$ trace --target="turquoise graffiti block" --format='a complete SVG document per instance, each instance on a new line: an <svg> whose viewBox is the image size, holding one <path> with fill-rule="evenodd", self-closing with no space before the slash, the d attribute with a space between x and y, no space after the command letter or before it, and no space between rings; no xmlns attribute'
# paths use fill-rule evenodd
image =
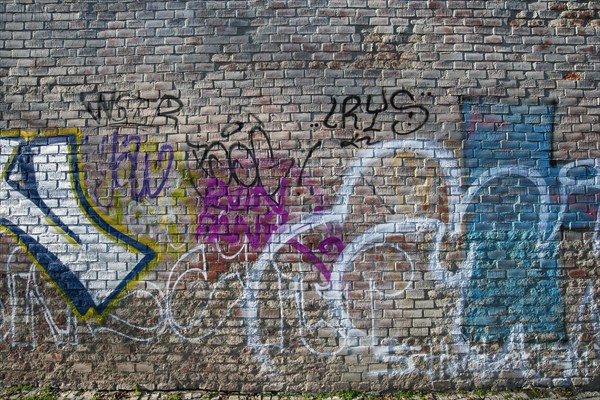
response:
<svg viewBox="0 0 600 400"><path fill-rule="evenodd" d="M468 185L480 185L466 214L474 216L467 222L469 243L475 250L471 277L465 288L464 332L470 340L506 341L518 324L526 335L542 334L546 337L564 338L564 307L559 287L558 276L559 264L556 257L558 242L541 243L550 236L556 217L549 201L558 171L551 163L553 106L505 105L501 107L493 104L464 103L464 116L466 131L463 157L468 171ZM487 174L494 177L482 184L480 177Z"/></svg>

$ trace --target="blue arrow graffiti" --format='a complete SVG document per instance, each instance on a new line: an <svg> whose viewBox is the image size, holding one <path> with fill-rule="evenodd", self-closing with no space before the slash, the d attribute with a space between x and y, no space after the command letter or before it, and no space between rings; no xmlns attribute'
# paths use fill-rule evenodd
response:
<svg viewBox="0 0 600 400"><path fill-rule="evenodd" d="M111 225L98 214L84 193L79 158L79 131L70 129L46 133L32 134L16 131L0 132L0 228L12 235L65 296L80 316L102 315L110 304L116 300L130 282L136 279L157 257L156 253L151 247L136 240Z"/></svg>

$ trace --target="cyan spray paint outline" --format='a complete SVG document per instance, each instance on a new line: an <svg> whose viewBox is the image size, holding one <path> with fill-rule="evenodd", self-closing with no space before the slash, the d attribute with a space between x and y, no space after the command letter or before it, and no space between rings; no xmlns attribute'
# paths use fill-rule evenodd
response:
<svg viewBox="0 0 600 400"><path fill-rule="evenodd" d="M138 241L117 229L101 217L85 193L82 182L81 155L79 151L81 140L81 130L68 128L45 130L35 132L16 130L0 131L0 140L11 140L16 141L12 155L8 157L6 170L1 179L5 180L10 187L16 188L8 179L10 173L18 164L26 162L22 158L24 150L31 147L54 144L66 144L69 149L67 157L71 182L71 189L82 213L98 231L129 251L144 255L103 301L97 304L76 275L56 256L24 231L16 224L4 218L0 218L0 229L8 233L16 239L27 254L33 259L35 263L59 290L80 318L86 319L92 316L102 319L111 306L118 301L123 292L141 276L157 258L156 252L148 245ZM49 212L50 210L41 199L33 200L25 193L18 191L35 204L41 204L40 211L60 228L66 237L79 245L82 241L69 229L63 229L64 223L57 217Z"/></svg>

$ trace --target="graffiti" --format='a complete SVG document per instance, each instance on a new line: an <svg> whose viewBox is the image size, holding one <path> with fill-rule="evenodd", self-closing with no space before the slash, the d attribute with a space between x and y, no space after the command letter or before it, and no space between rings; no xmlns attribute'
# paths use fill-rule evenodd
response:
<svg viewBox="0 0 600 400"><path fill-rule="evenodd" d="M197 240L217 243L221 240L233 245L244 245L248 243L253 251L258 251L275 230L287 220L288 212L283 208L287 186L287 179L294 164L293 160L276 160L268 134L261 127L260 121L245 131L247 124L237 121L227 125L221 133L221 139L244 136L246 140L236 141L227 147L222 140L200 145L189 142L195 162L194 170L190 171L192 176L204 175L192 182L203 203L202 210L198 217Z"/></svg>
<svg viewBox="0 0 600 400"><path fill-rule="evenodd" d="M204 245L199 245L181 257L170 270L167 284L164 290L148 281L146 288L133 289L121 300L126 310L129 299L144 299L145 320L148 324L142 324L129 312L120 314L117 310L110 311L101 325L94 319L79 325L67 306L63 316L57 315L59 304L50 304L41 286L35 266L21 272L13 271L11 267L16 250L12 251L7 263L7 277L9 298L2 307L1 340L14 347L35 349L41 333L48 334L57 347L67 345L74 346L79 343L80 327L85 326L92 336L115 335L137 342L148 343L154 342L163 335L172 333L185 342L202 344L222 327L244 298L244 282L238 273L227 274L216 282L207 282L207 254ZM368 376L375 378L388 375L405 376L426 375L432 380L448 379L458 375L473 372L483 377L509 371L517 376L543 380L545 371L551 367L563 371L563 376L586 376L599 365L594 357L588 361L582 343L582 327L585 320L590 325L596 342L600 336L599 318L592 285L588 283L576 313L575 323L568 342L556 344L552 354L545 353L538 344L527 343L522 324L515 325L503 346L494 352L484 341L479 347L465 342L460 335L455 337L455 343L429 337L423 344L410 344L399 342L400 338L388 337L379 342L372 332L368 339L374 352L373 357L379 367L370 369ZM302 342L312 353L325 357L332 357L343 352L344 346L328 353L320 352L311 346L306 335L309 330L335 326L323 320L311 326L303 314L306 307L301 281L295 280L293 286L303 332ZM279 353L285 349L283 337L285 331L282 324L276 333L281 339L263 345L263 354L267 347ZM283 281L291 277L278 274L276 291L281 307L289 294ZM189 306L200 290L206 292L203 302L194 307ZM225 308L217 299L226 293L229 300ZM347 339L361 336L360 330L356 330ZM44 317L38 322L33 314L41 312ZM285 314L282 309L279 318L282 323ZM460 352L451 351L452 347L460 347ZM375 293L375 288L371 283L369 291ZM19 303L19 295L25 300L25 304ZM198 267L187 268L187 263ZM349 340L348 347L356 346Z"/></svg>
<svg viewBox="0 0 600 400"><path fill-rule="evenodd" d="M352 351L368 353L369 377L426 375L441 380L465 373L490 377L507 370L519 377L543 378L548 365L556 365L564 376L585 376L597 366L593 360L583 365L587 349L598 345L600 325L593 283L588 281L572 316L565 317L566 301L560 286L559 242L561 229L591 231L591 253L600 254L600 160L590 159L564 163L552 162L551 149L553 107L464 103L465 136L460 152L433 140L354 141L368 144L339 176L331 206L293 212L289 209L292 178L309 181L307 164L324 142L318 141L305 154L304 162L278 158L261 123L228 123L219 140L198 144L190 142L191 167L186 177L193 185L195 208L186 228L173 210L178 200L167 191L175 161L173 147L167 144L144 150L140 135L123 135L116 131L102 139L100 155L109 167L89 189L100 207L120 207L126 215L118 222L128 228L127 235L101 217L84 195L79 158L79 133L71 129L42 135L6 131L0 138L3 170L0 191L3 230L16 239L35 265L18 273L12 265L15 254L8 256L6 272L8 298L0 298L2 339L14 347L36 347L36 331L45 329L57 344L77 344L80 325L93 335L115 335L147 344L168 333L186 342L200 344L234 321L245 329L247 345L267 372L276 372L287 346L297 345L317 357L338 357ZM155 250L128 235L144 236L180 251L176 262L160 270L161 278L124 291L157 257ZM39 272L46 274L72 304L58 316L46 298ZM359 115L356 98L341 105L339 126L349 119L354 127ZM385 103L398 112L400 94L394 94ZM75 317L102 314L104 319L78 322ZM25 325L36 311L46 322ZM377 174L382 167L388 181ZM108 308L119 297L119 307ZM291 331L297 338L285 340Z"/></svg>
<svg viewBox="0 0 600 400"><path fill-rule="evenodd" d="M231 244L241 243L246 237L252 250L260 250L261 245L287 220L288 213L282 206L286 188L284 178L277 197L279 201L275 202L262 186L252 187L239 186L233 189L227 184L215 178L211 178L206 189L203 212L198 216L198 227L196 237L199 242L203 237L209 242L222 239Z"/></svg>
<svg viewBox="0 0 600 400"><path fill-rule="evenodd" d="M289 242L293 248L295 248L298 252L304 256L316 267L326 280L328 283L331 279L331 272L323 262L321 257L317 256L310 248L300 242L296 239L289 240ZM336 237L327 237L318 244L318 251L323 256L330 254L337 256L342 253L345 246L342 240ZM328 249L333 246L334 248L333 252Z"/></svg>
<svg viewBox="0 0 600 400"><path fill-rule="evenodd" d="M456 209L459 213L450 218L451 231L460 231L460 199L458 195L458 165L449 151L440 147L437 143L411 140L388 142L372 149L358 157L354 164L344 173L339 195L331 209L310 215L297 216L295 220L284 225L274 234L264 248L263 252L250 271L243 304L249 311L248 327L249 345L256 353L260 361L269 368L274 368L262 339L259 315L260 305L257 296L263 273L273 266L277 268L276 255L289 243L294 243L299 235L306 233L318 226L330 224L343 224L351 212L350 199L365 170L383 158L393 156L399 151L413 151L426 157L439 158L441 166L450 188L449 209ZM355 327L349 313L347 291L344 274L351 271L354 261L364 252L386 244L387 239L392 235L410 232L431 232L437 240L431 242L430 264L432 269L440 271L438 266L440 242L446 231L446 223L428 218L401 218L396 221L375 225L344 246L336 246L340 253L330 270L319 269L327 279L327 285L316 284L316 289L320 297L324 299L330 310L330 319L323 320L313 327L307 326L302 332L309 332L319 326L328 326L340 340L339 348L322 351L308 347L313 353L323 355L335 355L352 342L353 338L366 335L366 333ZM411 287L410 276L402 289L385 294L392 297L398 296ZM405 253L399 246L389 243L398 253ZM298 293L298 301L301 305L302 294ZM296 246L299 251L303 252L301 247Z"/></svg>
<svg viewBox="0 0 600 400"><path fill-rule="evenodd" d="M331 107L323 122L324 126L330 129L345 129L349 119L352 127L363 132L377 132L387 130L391 131L396 135L407 135L417 131L423 127L429 118L429 111L425 106L416 103L414 95L406 90L396 90L388 97L385 88L382 88L381 99L383 103L376 107L374 105L376 96L367 95L366 100L357 95L346 96L339 104L335 96L331 96ZM351 139L345 139L341 141L341 148L350 146L357 147L359 143L364 142L369 145L378 143L372 137L356 132ZM386 112L393 113L394 119L390 121L381 120L380 115ZM370 124L366 127L361 129L361 125L366 124L370 118ZM338 122L334 122L337 118Z"/></svg>
<svg viewBox="0 0 600 400"><path fill-rule="evenodd" d="M320 140L316 143L310 148L304 161L301 168L297 181L297 186L300 187L302 186L302 180L307 164L311 158L315 150L316 150L321 147L323 142Z"/></svg>
<svg viewBox="0 0 600 400"><path fill-rule="evenodd" d="M84 194L79 159L80 134L76 129L32 134L27 132L13 131L3 132L0 138L0 151L2 170L0 186L1 212L0 224L2 229L14 237L35 262L58 287L79 315L87 317L94 314L102 314L132 280L136 278L156 257L154 250L119 231L104 220L95 210Z"/></svg>
<svg viewBox="0 0 600 400"><path fill-rule="evenodd" d="M169 291L165 299L166 317L172 330L180 337L186 340L198 343L217 331L231 314L232 310L239 304L244 285L241 274L237 272L225 274L215 282L209 282L208 275L209 268L205 246L200 244L182 256L170 271L168 282ZM199 291L207 292L206 300L203 305L194 310L193 316L189 312L189 298L182 294L186 292L180 289L187 289L183 284L190 276L193 277L195 286L191 289L192 293ZM219 294L227 293L229 300L224 307L220 304ZM189 268L183 263L192 261L196 268Z"/></svg>
<svg viewBox="0 0 600 400"><path fill-rule="evenodd" d="M598 365L594 358L587 362L580 361L587 356L578 350L576 341L570 341L556 349L558 355L550 357L544 354L539 346L526 344L522 331L516 329L502 348L494 353L488 351L485 345L467 352L457 353L451 352L451 344L440 340L430 339L423 345L409 345L391 340L376 348L374 358L382 368L371 369L367 376L376 378L387 375L398 376L407 376L424 375L433 380L450 378L471 371L477 372L483 376L509 371L522 377L539 377L543 379L543 371L550 365L563 370L565 376L585 376ZM217 332L222 326L239 300L232 300L225 312L216 318L211 318L209 312L217 306L214 300L218 290L224 289L222 280L210 291L209 300L190 321L181 321L180 311L173 308L177 301L176 296L184 296L182 290L172 290L168 294L155 287L133 290L128 296L146 299L151 313L159 316L152 325L143 326L127 318L110 313L103 327L92 321L87 321L86 326L93 336L108 335L117 335L136 342L149 343L168 333L174 333L183 341L198 344L204 344L207 338ZM77 345L79 341L77 320L71 319L64 326L56 325L58 335L53 339L56 346ZM30 327L32 334L31 340L14 336L18 332L8 331L2 339L15 347L35 349L36 345L35 338L39 335L40 325L34 325ZM180 273L174 269L172 277L178 286L186 279L185 273ZM268 345L279 351L283 350L283 340ZM587 306L588 289L580 307L580 311ZM200 271L194 270L186 274L196 274ZM228 277L229 281L235 282L237 278ZM43 296L36 299L44 301ZM282 329L279 334L284 335Z"/></svg>
<svg viewBox="0 0 600 400"><path fill-rule="evenodd" d="M19 248L15 248L9 254L6 264L5 272L9 298L5 307L0 301L0 306L2 313L2 324L0 324L0 332L4 332L1 339L14 347L24 348L29 347L33 349L37 346L38 338L41 332L49 333L53 341L57 346L64 345L74 345L78 344L77 321L70 308L61 301L62 312L56 313L53 308L45 299L40 288L41 285L36 267L33 263L26 271L14 271L11 265ZM46 330L40 328L40 322L45 322ZM42 318L37 318L38 314Z"/></svg>
<svg viewBox="0 0 600 400"><path fill-rule="evenodd" d="M128 202L124 210L117 210L116 224L126 226L129 232L139 238L144 238L155 243L161 253L167 253L171 251L179 252L185 250L193 235L192 227L193 216L188 215L187 207L178 203L177 198L164 196L157 199L155 204L143 204L133 200Z"/></svg>
<svg viewBox="0 0 600 400"><path fill-rule="evenodd" d="M161 144L157 151L142 151L141 135L120 135L119 130L115 129L110 136L103 136L99 154L107 165L107 170L100 170L101 178L97 179L93 188L91 187L92 195L97 205L107 208L115 206L115 197L125 197L138 203L146 199L155 199L162 193L174 167L174 150L170 144Z"/></svg>
<svg viewBox="0 0 600 400"><path fill-rule="evenodd" d="M179 98L171 95L163 95L159 98L155 99L144 98L126 93L81 93L80 98L83 103L88 114L99 124L103 124L113 126L146 126L165 125L171 123L177 125L179 121L176 115L181 111L183 104Z"/></svg>
<svg viewBox="0 0 600 400"><path fill-rule="evenodd" d="M471 171L472 191L480 200L471 206L473 221L464 221L470 224L468 239L477 249L469 286L466 293L466 322L467 334L474 339L505 339L514 323L523 323L524 334L543 333L564 339L564 308L558 282L559 265L556 259L560 229L578 227L594 230L594 244L600 227L595 209L598 200L597 160L581 160L558 167L551 160L551 140L554 109L550 106L494 106L494 113L491 105L464 103L467 132L465 146ZM533 123L526 124L520 123L525 117Z"/></svg>
<svg viewBox="0 0 600 400"><path fill-rule="evenodd" d="M232 183L246 187L255 187L274 188L266 191L274 202L284 179L288 176L293 164L292 160L284 160L280 161L275 158L273 148L269 137L262 127L262 123L259 121L244 132L247 124L237 121L228 124L220 134L222 139L228 139L245 135L245 140L234 142L227 147L223 141L213 141L206 144L194 144L187 139L187 145L192 148L193 159L195 163L195 170L190 172L202 171L209 178L216 178L228 185ZM281 176L277 179L266 179L260 174L272 169L281 170ZM192 182L201 198L205 196L199 189L197 182ZM260 144L256 139L263 140Z"/></svg>
<svg viewBox="0 0 600 400"><path fill-rule="evenodd" d="M558 284L557 246L561 227L592 229L594 249L598 248L599 221L595 206L599 201L599 160L581 160L552 168L550 141L552 108L544 106L512 106L505 119L483 113L482 105L465 105L467 134L464 162L471 174L465 178L453 153L436 142L414 140L383 142L359 154L353 166L345 171L334 208L309 215L298 216L283 226L274 234L250 272L244 303L250 313L247 326L250 346L263 364L271 370L275 370L269 348L262 335L259 316L261 306L257 294L263 273L272 268L281 269L277 256L289 243L320 271L327 283L314 283L314 289L327 311L319 321L306 325L303 335L327 326L339 340L339 347L319 350L309 345L308 337L303 342L309 351L322 356L335 356L354 346L358 338L369 337L372 349L389 367L373 375L404 375L427 370L426 364L436 362L436 368L454 374L467 370L494 371L512 368L524 376L542 372L544 363L571 365L575 357L567 356L575 346L572 342L564 345L565 357L552 359L539 355L540 348L526 346L532 336L555 343L566 336L562 297ZM425 217L414 213L396 213L388 216L388 222L376 224L347 243L340 243L336 260L331 268L325 267L315 253L298 244L298 237L326 224L343 224L351 214L350 199L356 184L373 165L409 152L423 159L438 161L437 173L441 178L445 218L435 218L422 206ZM462 354L428 353L423 346L389 345L390 341L403 339L377 335L378 314L377 305L380 300L399 298L415 290L422 275L417 269L420 263L442 288L459 290L450 337L453 341L444 346L456 345L468 349ZM370 250L388 248L408 265L400 290L388 291L379 288L374 280L361 289L370 305L370 324L353 316L352 309L356 294L351 293L351 282L345 276L355 274L358 261ZM456 273L446 263L440 250L461 238L467 241L466 252ZM392 239L404 232L422 235L410 240L420 243L421 252L414 252L404 238L399 243ZM487 354L485 350L487 341L504 344L496 354ZM303 285L300 277L297 296L299 312L303 314ZM465 189L459 182L461 178L469 184ZM511 120L532 122L516 124ZM509 137L521 143L507 142ZM592 328L597 331L596 316ZM566 366L563 373L571 374Z"/></svg>
<svg viewBox="0 0 600 400"><path fill-rule="evenodd" d="M19 249L15 248L10 254L6 267L6 276L9 297L6 306L0 302L2 320L0 326L0 340L8 343L13 347L36 349L37 339L42 333L51 336L54 344L58 346L79 344L79 329L84 326L94 337L110 334L138 342L148 343L154 341L166 333L173 333L183 340L195 343L200 343L219 329L240 301L243 284L239 273L227 274L215 282L209 281L207 257L204 245L199 245L181 256L169 271L166 290L151 282L145 282L145 288L136 288L129 291L120 299L120 307L107 313L102 321L90 319L80 325L68 306L65 308L59 297L52 296L50 291L42 289L43 283L39 280L37 268L33 264L27 271L13 271L11 265ZM130 312L121 312L128 309L129 301L138 301L143 298L144 309L143 318L132 316ZM202 303L189 307L200 291L207 291L207 299ZM225 293L232 299L225 310L221 310L222 302L219 298ZM41 313L44 318L39 322L35 315ZM198 266L194 268L188 268L187 262ZM46 328L39 323L45 321Z"/></svg>

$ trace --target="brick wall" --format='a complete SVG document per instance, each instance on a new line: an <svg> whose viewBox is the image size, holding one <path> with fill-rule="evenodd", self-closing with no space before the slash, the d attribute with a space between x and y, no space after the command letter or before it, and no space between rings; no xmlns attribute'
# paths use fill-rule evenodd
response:
<svg viewBox="0 0 600 400"><path fill-rule="evenodd" d="M70 388L125 389L129 388L291 392L429 390L530 387L594 387L600 380L600 314L597 297L600 244L600 88L600 1L487 1L399 0L77 1L31 0L0 3L0 228L0 378L4 386L26 382Z"/></svg>

